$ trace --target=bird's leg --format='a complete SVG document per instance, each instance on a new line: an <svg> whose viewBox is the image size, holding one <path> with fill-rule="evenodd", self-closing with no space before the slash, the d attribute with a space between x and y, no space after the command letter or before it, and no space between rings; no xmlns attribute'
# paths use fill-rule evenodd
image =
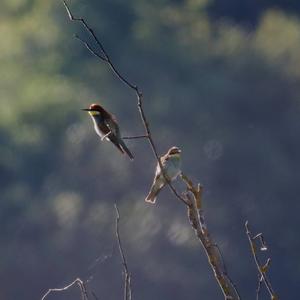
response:
<svg viewBox="0 0 300 300"><path fill-rule="evenodd" d="M109 131L109 132L102 137L101 136L101 141L102 141L111 134L111 131Z"/></svg>

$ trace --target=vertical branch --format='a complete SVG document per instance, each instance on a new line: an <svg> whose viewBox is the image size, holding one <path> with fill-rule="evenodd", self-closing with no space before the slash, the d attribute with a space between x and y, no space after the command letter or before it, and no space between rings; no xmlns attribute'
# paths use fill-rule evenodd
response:
<svg viewBox="0 0 300 300"><path fill-rule="evenodd" d="M258 276L258 282L256 292L256 300L259 300L259 296L261 288L261 284L263 280L264 279L260 276Z"/></svg>
<svg viewBox="0 0 300 300"><path fill-rule="evenodd" d="M264 265L261 263L259 258L257 254L257 246L255 242L255 240L259 238L261 245L260 250L262 251L266 251L267 249L265 242L261 233L255 236L252 236L249 228L248 221L245 222L246 235L247 235L251 250L254 259L259 275L259 282L257 290L257 299L260 289L260 285L262 281L270 295L271 299L272 300L279 300L278 296L276 295L274 290L273 289L267 274L271 259L269 257Z"/></svg>
<svg viewBox="0 0 300 300"><path fill-rule="evenodd" d="M132 291L131 286L131 276L128 267L126 258L124 252L121 240L120 238L119 227L120 216L117 204L115 204L116 218L115 225L115 229L118 245L120 254L122 261L124 276L124 300L131 300Z"/></svg>
<svg viewBox="0 0 300 300"><path fill-rule="evenodd" d="M208 261L214 273L214 275L224 296L225 300L226 299L240 300L240 297L236 288L229 276L226 269L226 266L219 248L213 241L209 233L208 228L206 224L204 216L204 212L202 208L202 196L203 188L199 183L196 188L190 179L186 175L182 174L181 177L185 183L187 187L187 191L185 194L186 199L189 204L188 209L188 217L198 239L202 245L204 249L208 259Z"/></svg>

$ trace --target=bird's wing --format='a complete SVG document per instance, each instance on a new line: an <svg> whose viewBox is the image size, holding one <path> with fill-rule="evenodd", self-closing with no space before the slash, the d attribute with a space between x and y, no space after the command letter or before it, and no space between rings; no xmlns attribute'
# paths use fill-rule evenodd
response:
<svg viewBox="0 0 300 300"><path fill-rule="evenodd" d="M109 133L110 131L110 129L105 122L101 122L98 126L103 135L105 135Z"/></svg>
<svg viewBox="0 0 300 300"><path fill-rule="evenodd" d="M168 158L165 154L164 156L159 157L160 160L162 164L163 168L165 168ZM161 175L161 171L159 163L157 163L155 175L155 178L160 176Z"/></svg>
<svg viewBox="0 0 300 300"><path fill-rule="evenodd" d="M124 152L124 151L122 147L121 147L118 139L114 134L110 134L108 138L123 154Z"/></svg>
<svg viewBox="0 0 300 300"><path fill-rule="evenodd" d="M162 166L165 167L169 159L169 155L168 154L164 154L166 155L161 156L160 159L162 163Z"/></svg>
<svg viewBox="0 0 300 300"><path fill-rule="evenodd" d="M113 116L110 118L105 119L104 123L105 123L110 130L113 135L118 136L119 134L119 127L114 116Z"/></svg>

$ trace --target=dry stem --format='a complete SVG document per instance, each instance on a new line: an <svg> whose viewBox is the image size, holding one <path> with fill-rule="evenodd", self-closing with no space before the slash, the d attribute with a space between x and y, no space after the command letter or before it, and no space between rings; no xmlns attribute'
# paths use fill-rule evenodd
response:
<svg viewBox="0 0 300 300"><path fill-rule="evenodd" d="M119 250L122 261L123 266L124 278L124 300L131 300L132 291L131 286L131 276L128 267L127 261L124 252L122 244L120 237L119 230L119 226L120 216L118 208L116 204L115 205L116 217L115 226L115 230L118 243Z"/></svg>
<svg viewBox="0 0 300 300"><path fill-rule="evenodd" d="M79 286L81 293L81 299L83 300L87 300L89 299L86 287L83 281L79 278L78 278L73 281L73 282L66 286L62 288L57 288L49 289L44 295L41 299L41 300L45 300L49 294L53 293L54 292L62 292L67 290L73 286L77 284Z"/></svg>
<svg viewBox="0 0 300 300"><path fill-rule="evenodd" d="M123 270L125 276L124 281L124 300L131 300L132 291L131 286L131 276L129 272L127 261L124 252L120 236L119 230L119 226L120 216L118 208L116 204L115 205L116 214L115 225L115 229L120 255L122 260ZM42 300L46 300L49 294L56 292L62 292L66 291L70 288L77 284L79 286L81 293L81 300L89 300L88 290L87 285L90 280L86 281L86 284L82 279L78 278L72 282L64 287L60 288L54 288L50 289L45 293L41 299ZM91 294L95 300L99 300L95 293L91 290Z"/></svg>
<svg viewBox="0 0 300 300"><path fill-rule="evenodd" d="M245 224L246 232L250 246L251 250L257 269L259 273L259 282L257 290L257 298L260 291L260 282L264 282L265 286L269 293L271 298L271 300L279 300L278 296L276 295L268 278L267 273L271 260L269 257L264 265L261 263L257 254L257 246L255 242L256 239L259 238L261 243L260 251L265 251L267 248L263 237L261 233L255 236L251 236L251 233L249 228L248 221L246 221Z"/></svg>
<svg viewBox="0 0 300 300"><path fill-rule="evenodd" d="M181 176L182 180L186 183L187 187L187 191L185 194L186 199L189 204L188 209L188 217L191 224L194 230L196 235L203 247L207 256L209 263L214 273L214 275L223 293L225 299L230 299L239 300L240 297L236 288L229 276L227 272L223 257L219 248L213 241L208 231L204 216L204 212L202 208L202 197L203 187L199 184L195 187L193 183L186 175L182 174Z"/></svg>

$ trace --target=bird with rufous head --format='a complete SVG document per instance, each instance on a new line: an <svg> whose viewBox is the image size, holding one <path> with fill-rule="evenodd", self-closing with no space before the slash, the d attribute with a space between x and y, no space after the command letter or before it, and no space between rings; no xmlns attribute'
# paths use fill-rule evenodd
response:
<svg viewBox="0 0 300 300"><path fill-rule="evenodd" d="M93 122L96 133L100 136L102 141L105 139L111 142L118 148L121 153L126 153L132 161L134 157L126 145L121 136L120 129L115 116L110 113L106 110L99 104L92 104L87 108L81 110L87 111L91 117Z"/></svg>

